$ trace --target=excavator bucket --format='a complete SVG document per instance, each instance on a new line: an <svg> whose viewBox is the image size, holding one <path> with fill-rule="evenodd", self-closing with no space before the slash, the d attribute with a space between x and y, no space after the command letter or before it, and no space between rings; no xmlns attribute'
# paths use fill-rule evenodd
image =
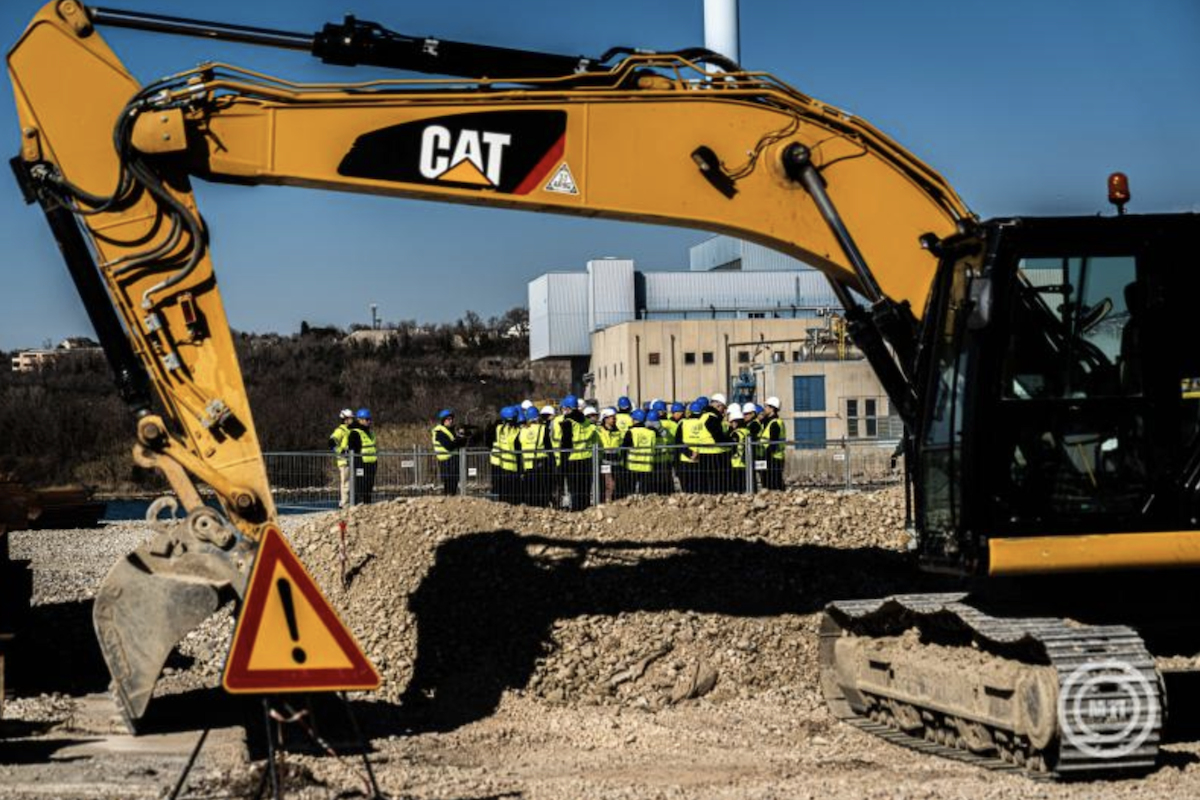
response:
<svg viewBox="0 0 1200 800"><path fill-rule="evenodd" d="M232 535L212 509L200 508L181 520L154 524L158 534L114 566L104 580L94 600L93 619L100 647L112 678L111 691L129 730L134 733L150 702L157 680L171 651L183 637L230 600L243 595L253 545Z"/></svg>

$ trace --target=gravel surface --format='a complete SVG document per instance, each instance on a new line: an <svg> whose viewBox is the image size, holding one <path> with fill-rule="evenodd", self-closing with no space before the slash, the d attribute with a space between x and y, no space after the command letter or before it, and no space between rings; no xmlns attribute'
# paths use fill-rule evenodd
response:
<svg viewBox="0 0 1200 800"><path fill-rule="evenodd" d="M1167 744L1163 767L1144 780L1049 786L911 753L839 724L827 713L817 687L817 628L820 607L833 599L943 588L944 584L915 571L904 553L902 496L892 490L861 495L796 490L778 496L634 498L579 514L504 506L483 500L427 498L354 508L346 518L345 584L336 513L283 519L294 547L385 677L379 693L355 696L352 707L377 752L371 757L384 791L395 797L656 798L1144 798L1200 795L1200 747L1193 743ZM103 690L103 666L97 676L95 645L85 638L90 595L108 567L146 535L138 524L117 524L95 531L18 533L13 556L34 558L41 621L74 633L55 637L72 668L47 675L33 688L58 693L20 697L9 709L17 719L61 724L84 693ZM159 685L160 705L216 686L233 623L227 609L185 638ZM288 797L333 797L362 787L355 763L289 753ZM256 784L255 765L228 754L203 758L190 797L213 796ZM26 780L25 768L6 768L0 739L0 798L10 778ZM64 770L93 768L86 759L61 765Z"/></svg>

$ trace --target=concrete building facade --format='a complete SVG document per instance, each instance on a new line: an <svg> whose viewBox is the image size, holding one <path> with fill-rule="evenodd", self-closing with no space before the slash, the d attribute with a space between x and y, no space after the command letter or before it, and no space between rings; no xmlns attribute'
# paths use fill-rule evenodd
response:
<svg viewBox="0 0 1200 800"><path fill-rule="evenodd" d="M763 247L727 237L714 237L690 249L690 271L640 272L630 259L601 259L588 262L585 272L545 273L529 284L530 359L571 379L561 387L609 406L625 395L636 402L654 399L686 401L720 391L732 399L763 401L772 395L780 398L782 415L799 447L821 447L830 440L895 438L901 430L869 365L846 341L840 322L840 307L824 276L801 263Z"/></svg>

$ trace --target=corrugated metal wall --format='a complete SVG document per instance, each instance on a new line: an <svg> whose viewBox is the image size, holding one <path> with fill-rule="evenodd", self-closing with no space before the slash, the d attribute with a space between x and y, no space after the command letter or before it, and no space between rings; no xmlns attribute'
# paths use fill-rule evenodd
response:
<svg viewBox="0 0 1200 800"><path fill-rule="evenodd" d="M736 311L740 315L765 311L787 312L840 307L824 276L813 270L806 271L753 273L735 272L690 273L686 272L643 272L645 290L644 305L645 316L652 318L669 313L694 312L699 319L706 312Z"/></svg>
<svg viewBox="0 0 1200 800"><path fill-rule="evenodd" d="M534 360L551 357L582 356L590 354L589 305L588 295L589 274L582 273L549 273L529 282L530 335L530 358Z"/></svg>
<svg viewBox="0 0 1200 800"><path fill-rule="evenodd" d="M602 259L587 262L589 281L588 327L591 332L635 319L635 300L634 261L629 259Z"/></svg>
<svg viewBox="0 0 1200 800"><path fill-rule="evenodd" d="M734 270L759 272L764 271L786 271L807 270L812 268L804 263L767 247L726 236L715 236L689 249L690 267L691 271Z"/></svg>

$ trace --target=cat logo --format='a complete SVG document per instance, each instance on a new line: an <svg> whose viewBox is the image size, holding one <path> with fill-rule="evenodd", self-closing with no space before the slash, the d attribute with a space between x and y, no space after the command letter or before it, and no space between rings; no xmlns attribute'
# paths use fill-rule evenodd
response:
<svg viewBox="0 0 1200 800"><path fill-rule="evenodd" d="M457 140L449 129L441 125L429 125L422 134L419 167L421 175L427 179L495 187L499 185L504 149L513 141L510 134L463 129L458 133Z"/></svg>
<svg viewBox="0 0 1200 800"><path fill-rule="evenodd" d="M543 186L565 157L567 112L539 109L464 113L419 119L360 134L339 165L339 175L380 181L435 186L459 190L489 191L523 196Z"/></svg>

